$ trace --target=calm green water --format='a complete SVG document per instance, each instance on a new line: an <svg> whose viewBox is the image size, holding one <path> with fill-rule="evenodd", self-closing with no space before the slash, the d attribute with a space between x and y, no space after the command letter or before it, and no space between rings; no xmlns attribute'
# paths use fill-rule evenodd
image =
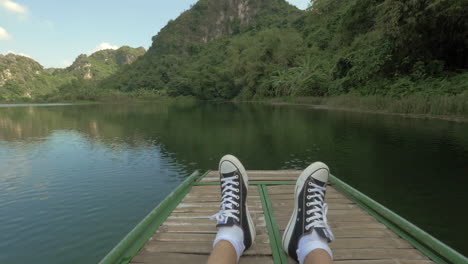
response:
<svg viewBox="0 0 468 264"><path fill-rule="evenodd" d="M401 117L309 109L305 107L240 104L154 104L139 105L80 105L0 107L0 263L96 263L138 222L187 176L196 169L213 169L222 155L228 152L238 156L248 169L300 169L317 160L326 161L334 174L468 256L468 245L466 241L468 214L466 209L468 180L468 125L435 120L405 119Z"/></svg>

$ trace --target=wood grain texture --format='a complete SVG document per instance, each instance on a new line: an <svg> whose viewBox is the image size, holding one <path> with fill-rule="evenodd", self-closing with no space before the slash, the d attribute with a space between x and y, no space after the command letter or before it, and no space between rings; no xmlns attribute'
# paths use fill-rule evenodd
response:
<svg viewBox="0 0 468 264"><path fill-rule="evenodd" d="M217 231L214 220L208 218L219 211L220 201L220 185L200 185L192 187L190 191L159 228L151 237L130 263L206 263L212 248L212 243ZM328 217L329 223L337 239L330 246L334 252L335 264L429 264L433 263L413 247L371 216L357 205L331 186L327 186L326 201L329 205ZM257 235L254 246L243 254L239 263L274 263L270 243L270 238L257 185L249 185L248 205L256 228ZM294 185L269 185L267 189L273 211L273 216L281 235L291 216L294 206ZM249 181L295 181L301 171L248 171ZM219 176L217 171L212 171L200 182L219 182ZM296 263L289 258L289 263Z"/></svg>

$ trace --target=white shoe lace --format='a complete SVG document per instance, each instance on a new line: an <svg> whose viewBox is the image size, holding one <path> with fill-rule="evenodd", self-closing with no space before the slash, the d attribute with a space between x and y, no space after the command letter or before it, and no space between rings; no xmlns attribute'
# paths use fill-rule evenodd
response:
<svg viewBox="0 0 468 264"><path fill-rule="evenodd" d="M308 202L307 202L306 206L314 206L314 208L306 211L307 218L306 219L306 223L309 223L304 227L307 231L311 228L323 228L325 234L330 241L334 241L334 236L327 222L327 218L328 206L323 200L324 195L326 188L318 185L312 182L309 182L309 186L307 190L307 197ZM314 197L318 199L310 202L308 200L312 200ZM318 205L322 205L321 209Z"/></svg>
<svg viewBox="0 0 468 264"><path fill-rule="evenodd" d="M238 202L240 198L238 194L239 192L239 188L234 188L234 186L238 186L240 182L236 182L233 180L238 179L239 175L234 175L234 176L221 179L221 186L222 194L221 208L219 212L209 218L212 219L217 219L218 223L222 222L226 223L229 217L231 217L238 221L239 221L239 217L234 214L240 214L239 210L233 208L234 205L239 207L239 203L234 200L235 198Z"/></svg>

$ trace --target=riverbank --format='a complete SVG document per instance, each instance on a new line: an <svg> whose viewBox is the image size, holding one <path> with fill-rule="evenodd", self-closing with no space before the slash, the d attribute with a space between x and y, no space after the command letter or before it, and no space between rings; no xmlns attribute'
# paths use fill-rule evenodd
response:
<svg viewBox="0 0 468 264"><path fill-rule="evenodd" d="M0 101L0 104L59 104L63 103L70 104L79 104L84 103L88 104L97 103L113 103L117 104L138 103L158 102L162 101L169 102L193 102L198 100L192 96L182 96L172 97L157 91L145 91L141 90L130 92L123 92L115 90L99 90L80 94L57 94L47 95L32 99L28 98L23 98L22 100L8 101Z"/></svg>
<svg viewBox="0 0 468 264"><path fill-rule="evenodd" d="M385 114L402 116L412 118L439 119L458 122L468 122L468 91L457 95L436 95L432 96L424 95L411 95L400 98L396 98L385 96L368 96L342 95L330 97L286 97L266 98L246 101L240 100L234 100L234 102L241 102L264 103L279 105L296 105L307 106L316 109L321 109ZM174 97L159 93L150 91L140 91L127 93L116 91L109 93L101 93L90 96L58 96L39 98L35 100L31 100L12 102L0 102L0 104L38 104L61 103L116 103L118 104L159 102L163 101L168 102L194 102L200 100L192 96L180 96ZM219 100L210 101L209 102L218 102Z"/></svg>
<svg viewBox="0 0 468 264"><path fill-rule="evenodd" d="M468 122L468 93L466 92L459 95L449 96L425 96L413 95L405 97L399 99L382 96L364 96L344 95L332 97L285 97L261 100L261 102L278 105L297 105L308 106L317 109L363 112L368 113L375 113L391 115L396 115L413 118L439 119L457 122Z"/></svg>

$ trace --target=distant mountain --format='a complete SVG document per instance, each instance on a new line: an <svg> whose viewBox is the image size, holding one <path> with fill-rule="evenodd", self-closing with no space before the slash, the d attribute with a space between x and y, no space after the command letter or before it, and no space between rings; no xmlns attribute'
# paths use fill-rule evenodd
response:
<svg viewBox="0 0 468 264"><path fill-rule="evenodd" d="M173 96L193 96L205 100L220 100L292 96L332 96L346 94L365 96L373 95L403 98L411 94L423 96L468 94L468 34L468 17L464 11L468 9L468 1L450 0L405 1L383 0L310 0L311 7L306 11L301 11L282 0L199 0L196 4L169 23L153 39L153 44L146 54L129 66L104 81L101 86L127 92L150 90L154 93Z"/></svg>
<svg viewBox="0 0 468 264"><path fill-rule="evenodd" d="M152 45L148 51L126 47L116 50L101 51L89 56L81 55L67 69L46 69L28 58L11 55L0 57L0 100L13 100L17 98L38 98L51 101L74 100L111 100L122 97L194 96L204 100L228 100L232 99L249 100L259 98L291 96L334 96L346 94L361 96L383 96L393 98L404 98L409 95L431 98L437 95L451 95L468 94L468 52L467 47L468 18L465 14L468 7L468 1L450 0L445 1L429 0L423 2L384 0L314 0L308 10L302 11L282 0L199 0L196 4L166 25L153 39Z"/></svg>
<svg viewBox="0 0 468 264"><path fill-rule="evenodd" d="M46 69L33 59L23 56L14 54L0 55L0 101L13 101L21 99L35 98L38 96L52 93L57 91L59 87L68 83L74 80L86 80L99 81L111 75L116 72L124 66L132 63L139 57L145 54L146 50L142 47L138 48L133 48L124 46L116 50L104 50L98 51L88 56L84 54L78 56L72 65L64 69L60 69L54 68Z"/></svg>
<svg viewBox="0 0 468 264"><path fill-rule="evenodd" d="M30 58L24 56L12 54L11 53L6 55L0 55L0 89L3 88L10 90L15 93L19 92L16 86L22 86L26 97L31 95L30 94L33 89L33 83L39 80L41 75L47 74L43 67L37 62ZM0 98L4 92L2 91Z"/></svg>
<svg viewBox="0 0 468 264"><path fill-rule="evenodd" d="M282 22L288 18L288 14L292 13L297 15L301 14L300 10L283 0L200 0L188 10L184 12L176 19L169 22L157 35L152 38L153 44L148 53L148 56L155 55L180 54L182 53L189 54L195 50L198 43L204 43L227 36L239 33L256 27L257 29L263 26L270 26L275 23ZM266 23L261 24L267 20L271 20Z"/></svg>
<svg viewBox="0 0 468 264"><path fill-rule="evenodd" d="M139 57L145 54L146 50L142 47L138 48L133 48L126 46L124 46L116 50L110 50L112 49L98 51L88 56L84 54L77 57L71 66L67 67L64 71L66 73L72 74L73 76L87 80L93 79L100 80L112 74L125 65L131 64Z"/></svg>
<svg viewBox="0 0 468 264"><path fill-rule="evenodd" d="M104 81L103 86L124 91L130 91L142 89L166 91L172 86L171 82L180 72L180 64L186 62L188 58L197 56L208 44L218 40L226 39L244 34L253 34L264 29L270 28L285 27L304 13L284 0L200 0L176 19L170 21L157 35L152 38L153 42L148 52L129 67L124 67L119 73Z"/></svg>

